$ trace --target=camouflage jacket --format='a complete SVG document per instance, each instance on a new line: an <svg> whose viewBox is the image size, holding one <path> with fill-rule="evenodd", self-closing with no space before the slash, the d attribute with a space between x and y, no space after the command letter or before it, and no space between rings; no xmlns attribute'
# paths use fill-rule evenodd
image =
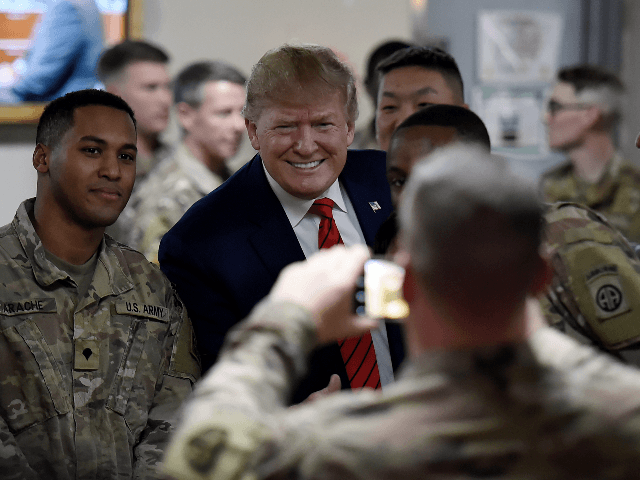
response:
<svg viewBox="0 0 640 480"><path fill-rule="evenodd" d="M270 304L266 302L258 305L249 318L230 333L218 364L201 380L184 412L184 418L169 447L164 470L176 479L262 479L267 478L328 479L517 478L521 479L610 478L636 478L640 451L637 436L622 431L625 424L640 417L640 374L546 327L534 335L544 337L525 343L466 350L427 352L404 368L401 378L384 391L341 392L294 408L284 408L293 385L304 372L306 358L317 343L313 321L306 311L290 303Z"/></svg>
<svg viewBox="0 0 640 480"><path fill-rule="evenodd" d="M546 295L541 301L545 316L551 325L584 343L591 344L627 362L640 366L640 262L630 244L603 216L580 205L569 203L557 203L548 206L545 215L545 239L543 247L552 264L554 276Z"/></svg>
<svg viewBox="0 0 640 480"><path fill-rule="evenodd" d="M154 171L147 178L132 197L131 202L136 205L135 216L130 222L130 227L125 239L125 243L142 252L148 260L158 264L157 258L160 241L165 233L178 222L184 213L197 201L222 184L223 179L209 170L189 152L184 144L180 144L171 158L166 160Z"/></svg>
<svg viewBox="0 0 640 480"><path fill-rule="evenodd" d="M102 242L91 286L83 297L75 299L76 286L71 278L45 258L44 248L34 229L27 212L33 209L33 200L28 200L20 206L12 223L0 228L0 470L2 479L93 479L140 479L157 478L156 465L161 457L169 434L173 428L175 411L190 392L199 374L199 367L193 350L191 325L182 304L161 272L138 253L118 244L106 235Z"/></svg>
<svg viewBox="0 0 640 480"><path fill-rule="evenodd" d="M640 169L629 162L625 162L618 152L609 164L602 178L596 184L588 184L578 179L570 162L566 162L544 174L541 180L541 189L545 201L551 203L560 201L580 203L602 214L621 232L630 240L634 242L640 242Z"/></svg>

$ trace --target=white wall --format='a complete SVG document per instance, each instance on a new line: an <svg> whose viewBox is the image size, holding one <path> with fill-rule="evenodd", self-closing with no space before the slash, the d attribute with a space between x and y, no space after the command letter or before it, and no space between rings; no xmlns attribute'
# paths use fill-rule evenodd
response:
<svg viewBox="0 0 640 480"><path fill-rule="evenodd" d="M411 31L410 0L236 0L232 2L209 0L144 0L144 37L166 48L172 59L170 70L174 74L191 62L204 59L221 59L233 63L248 75L251 67L267 50L286 42L318 43L337 49L345 55L356 70L362 70L370 47L388 37L409 38ZM30 162L35 140L35 128L31 126L0 126L0 226L11 221L18 205L23 199L34 195L36 175ZM366 99L361 98L361 119L367 121L371 111ZM177 138L175 124L166 135L169 141ZM253 153L246 141L242 153L244 159Z"/></svg>

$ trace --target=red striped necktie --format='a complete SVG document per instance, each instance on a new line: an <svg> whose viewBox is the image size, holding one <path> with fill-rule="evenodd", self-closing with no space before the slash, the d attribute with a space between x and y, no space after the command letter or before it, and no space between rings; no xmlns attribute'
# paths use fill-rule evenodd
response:
<svg viewBox="0 0 640 480"><path fill-rule="evenodd" d="M380 378L371 333L367 333L361 337L354 337L345 339L339 342L341 353L350 382L351 389L356 389L364 387L380 388ZM333 217L332 209L335 204L330 198L322 198L315 201L309 210L309 213L319 216L320 220L318 239L318 245L320 249L329 248L337 244L344 244Z"/></svg>

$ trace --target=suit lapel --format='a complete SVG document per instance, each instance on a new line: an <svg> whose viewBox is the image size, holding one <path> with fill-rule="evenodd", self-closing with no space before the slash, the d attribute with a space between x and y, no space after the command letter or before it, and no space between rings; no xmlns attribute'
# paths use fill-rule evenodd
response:
<svg viewBox="0 0 640 480"><path fill-rule="evenodd" d="M252 191L247 199L250 203L244 211L251 212L251 221L257 226L257 230L248 239L267 269L273 276L273 282L282 269L289 264L298 261L303 261L305 257L300 245L281 204L269 185L259 155L252 160L248 172Z"/></svg>
<svg viewBox="0 0 640 480"><path fill-rule="evenodd" d="M349 151L346 165L339 177L353 206L367 245L372 245L380 225L391 213L391 203L387 185L382 183L382 189L377 184L378 178L372 177L370 172L362 168L362 158L356 156L362 152L356 151ZM386 183L386 175L383 179ZM375 202L374 206L370 205Z"/></svg>

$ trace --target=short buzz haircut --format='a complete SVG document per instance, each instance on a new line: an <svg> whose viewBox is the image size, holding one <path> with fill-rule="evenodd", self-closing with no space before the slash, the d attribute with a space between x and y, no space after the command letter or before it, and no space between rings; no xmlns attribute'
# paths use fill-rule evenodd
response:
<svg viewBox="0 0 640 480"><path fill-rule="evenodd" d="M622 104L622 99L624 92L624 85L617 76L598 66L585 64L575 66L567 67L560 70L557 75L558 82L567 83L573 86L576 96L580 102L599 105L602 110L605 118L604 119L610 126L614 126L619 120L621 116Z"/></svg>
<svg viewBox="0 0 640 480"><path fill-rule="evenodd" d="M468 143L474 143L483 146L489 151L491 147L490 137L486 127L482 120L475 113L468 109L463 107L451 105L440 104L430 106L418 111L407 118L397 127L393 135L393 138L404 129L415 126L434 126L451 127L456 130L456 140Z"/></svg>
<svg viewBox="0 0 640 480"><path fill-rule="evenodd" d="M377 96L379 84L379 77L377 68L380 63L387 58L398 51L412 46L411 44L401 40L387 40L375 47L370 54L368 58L366 67L367 69L366 76L363 83L368 94L375 106L377 103Z"/></svg>
<svg viewBox="0 0 640 480"><path fill-rule="evenodd" d="M329 91L339 91L344 98L346 119L350 122L355 122L358 114L355 79L351 70L330 48L318 45L295 45L285 44L266 53L254 66L247 84L247 95L243 114L246 119L253 122L257 121L264 107L269 104L285 103L298 93L311 96Z"/></svg>
<svg viewBox="0 0 640 480"><path fill-rule="evenodd" d="M414 168L406 186L399 214L401 238L411 257L411 264L425 290L446 305L469 312L475 312L484 319L491 318L495 313L515 308L526 297L541 266L540 248L543 224L542 219L543 210L538 198L535 184L514 174L500 162L496 162L485 149L458 144L439 149L431 155L428 162L418 163Z"/></svg>
<svg viewBox="0 0 640 480"><path fill-rule="evenodd" d="M88 89L71 92L50 102L45 108L38 123L36 137L36 143L46 145L52 149L56 148L63 137L74 126L74 114L76 109L87 106L106 106L126 112L131 119L135 128L136 124L134 113L128 104L118 96L102 90Z"/></svg>
<svg viewBox="0 0 640 480"><path fill-rule="evenodd" d="M179 103L184 102L194 108L199 108L204 100L204 85L209 82L225 81L244 86L246 83L246 77L237 69L233 66L225 62L219 61L204 61L191 64L183 69L178 75L174 81L173 89L174 95L174 103Z"/></svg>
<svg viewBox="0 0 640 480"><path fill-rule="evenodd" d="M413 46L398 51L379 63L377 69L381 77L395 69L405 67L416 66L435 71L442 75L454 94L458 95L461 102L464 102L464 86L461 74L454 58L449 54L440 48L436 48Z"/></svg>
<svg viewBox="0 0 640 480"><path fill-rule="evenodd" d="M126 40L104 51L99 59L97 67L97 76L103 84L108 85L120 77L126 68L133 63L142 62L149 62L165 64L169 63L169 56L160 47L144 41L134 40Z"/></svg>

